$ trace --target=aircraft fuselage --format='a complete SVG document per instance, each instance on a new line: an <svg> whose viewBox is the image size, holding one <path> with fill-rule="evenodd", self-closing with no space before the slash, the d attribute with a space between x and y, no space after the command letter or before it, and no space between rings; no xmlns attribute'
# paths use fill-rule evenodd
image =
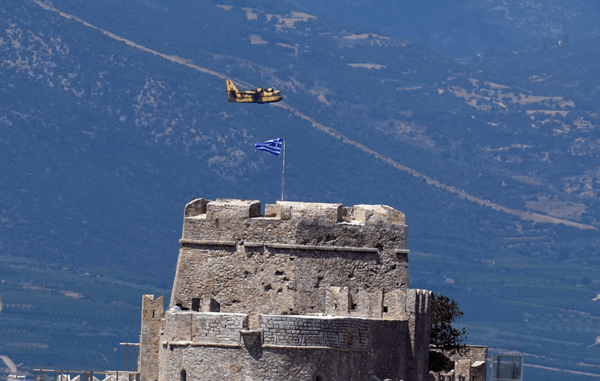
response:
<svg viewBox="0 0 600 381"><path fill-rule="evenodd" d="M254 90L246 91L239 91L235 86L231 80L227 80L226 85L227 96L229 102L242 103L270 103L282 101L283 97L280 90L276 90L272 88L262 89L264 88L258 88Z"/></svg>

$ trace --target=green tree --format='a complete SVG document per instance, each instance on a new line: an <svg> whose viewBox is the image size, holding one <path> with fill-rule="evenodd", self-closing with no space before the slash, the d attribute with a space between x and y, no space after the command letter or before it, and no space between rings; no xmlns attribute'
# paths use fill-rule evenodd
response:
<svg viewBox="0 0 600 381"><path fill-rule="evenodd" d="M460 351L465 346L464 341L467 337L467 333L465 327L458 329L453 326L454 321L463 317L464 313L459 308L457 302L443 295L433 294L432 303L430 345L440 349L446 352Z"/></svg>

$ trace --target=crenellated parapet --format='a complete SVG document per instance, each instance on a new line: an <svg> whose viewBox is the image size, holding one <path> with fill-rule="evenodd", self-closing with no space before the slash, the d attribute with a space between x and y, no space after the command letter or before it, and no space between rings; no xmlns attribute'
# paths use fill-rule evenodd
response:
<svg viewBox="0 0 600 381"><path fill-rule="evenodd" d="M429 358L429 342L431 326L431 308L432 292L427 290L411 289L407 294L406 304L407 308L411 342L411 346L413 350L413 358L417 379L421 380L425 380L428 374Z"/></svg>
<svg viewBox="0 0 600 381"><path fill-rule="evenodd" d="M404 214L390 207L383 205L357 205L353 207L345 207L341 204L309 203L278 201L274 205L265 205L265 214L261 215L261 202L254 200L217 199L215 202L204 199L197 199L186 205L182 244L192 244L196 242L233 242L237 244L250 243L278 243L282 244L372 248L389 251L406 250L407 227Z"/></svg>

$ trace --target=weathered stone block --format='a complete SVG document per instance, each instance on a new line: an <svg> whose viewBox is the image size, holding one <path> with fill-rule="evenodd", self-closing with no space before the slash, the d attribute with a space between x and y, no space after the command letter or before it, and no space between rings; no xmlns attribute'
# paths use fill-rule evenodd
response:
<svg viewBox="0 0 600 381"><path fill-rule="evenodd" d="M185 217L195 217L206 214L207 206L209 200L204 199L202 198L198 198L185 205L184 214Z"/></svg>
<svg viewBox="0 0 600 381"><path fill-rule="evenodd" d="M354 211L354 219L362 224L380 224L384 223L395 224L405 224L405 215L399 211L385 205L355 205L353 209Z"/></svg>
<svg viewBox="0 0 600 381"><path fill-rule="evenodd" d="M191 340L195 343L209 343L236 344L240 344L240 330L246 330L248 327L248 314L242 314L206 313L196 313L192 315L192 333Z"/></svg>
<svg viewBox="0 0 600 381"><path fill-rule="evenodd" d="M168 342L190 342L192 339L192 317L195 312L187 311L172 312L168 311L165 314L165 335Z"/></svg>
<svg viewBox="0 0 600 381"><path fill-rule="evenodd" d="M212 201L207 204L207 220L226 219L246 219L260 216L261 205L260 201L254 200L217 199L216 201Z"/></svg>
<svg viewBox="0 0 600 381"><path fill-rule="evenodd" d="M405 292L401 290L392 290L384 293L383 299L382 318L386 320L407 320L407 315L406 304L407 296Z"/></svg>
<svg viewBox="0 0 600 381"><path fill-rule="evenodd" d="M349 308L351 305L350 296L348 287L329 287L326 291L326 304L325 313L326 315L343 316L349 316Z"/></svg>
<svg viewBox="0 0 600 381"><path fill-rule="evenodd" d="M279 206L280 214L282 219L292 218L305 220L312 223L317 222L324 225L332 225L342 221L343 204L309 203L281 201L277 201L277 206ZM284 216L288 218L283 218Z"/></svg>
<svg viewBox="0 0 600 381"><path fill-rule="evenodd" d="M383 290L367 291L363 289L359 289L358 293L353 298L353 302L356 308L351 308L352 316L367 318L380 319L382 318L383 302Z"/></svg>

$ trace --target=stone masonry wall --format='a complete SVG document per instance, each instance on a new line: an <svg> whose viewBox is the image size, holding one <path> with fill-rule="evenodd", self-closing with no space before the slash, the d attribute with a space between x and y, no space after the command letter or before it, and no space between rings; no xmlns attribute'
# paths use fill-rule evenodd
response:
<svg viewBox="0 0 600 381"><path fill-rule="evenodd" d="M347 209L340 204L318 204L283 202L266 206L264 216L260 216L260 205L259 201L225 200L210 201L199 198L186 206L183 235L171 301L171 305L178 303L191 308L193 298L201 299L204 312L209 300L213 300L222 312L251 313L250 328L256 328L256 316L260 314L298 314L325 313L327 290L331 287L347 287L356 300L360 299L360 290L386 292L394 290L408 290L409 285L406 243L407 231L403 214L386 206L358 205Z"/></svg>
<svg viewBox="0 0 600 381"><path fill-rule="evenodd" d="M187 381L199 381L221 379L232 381L246 381L250 380L263 381L314 381L318 375L320 380L335 381L361 381L372 379L373 374L381 379L416 381L412 360L407 322L348 318L329 318L333 332L340 334L343 330L342 325L348 323L345 327L351 329L354 323L360 322L358 329L368 333L366 350L334 348L337 344L328 341L329 346L318 347L297 345L293 340L294 332L286 333L283 337L293 345L267 345L268 335L265 336L265 343L256 347L254 342L242 341L240 346L228 346L224 344L210 345L197 345L182 342L165 344L160 347L160 381L171 381L179 378L184 370ZM318 320L311 317L290 317L289 321L280 325L288 328L294 319L307 320L293 326L301 331L307 327L307 323L319 324ZM273 331L274 327L282 322L278 317L266 316L264 321L265 327L273 326L264 333ZM336 323L342 324L335 328Z"/></svg>
<svg viewBox="0 0 600 381"><path fill-rule="evenodd" d="M295 347L305 346L310 347L325 347L344 350L367 351L369 344L369 321L363 319L343 318L296 316L268 315L260 315L260 328L263 333L264 345Z"/></svg>
<svg viewBox="0 0 600 381"><path fill-rule="evenodd" d="M248 322L248 314L211 313L188 311L179 311L174 313L168 311L165 315L165 331L163 344L173 343L186 344L217 344L240 345L240 330L247 330Z"/></svg>
<svg viewBox="0 0 600 381"><path fill-rule="evenodd" d="M160 381L171 381L180 379L180 375L185 371L187 381L221 380L234 381L315 381L317 376L324 380L362 381L370 379L369 356L364 352L318 351L278 349L264 349L254 355L242 348L205 347L199 346L191 347L176 346L162 349ZM394 381L401 379L394 377Z"/></svg>

